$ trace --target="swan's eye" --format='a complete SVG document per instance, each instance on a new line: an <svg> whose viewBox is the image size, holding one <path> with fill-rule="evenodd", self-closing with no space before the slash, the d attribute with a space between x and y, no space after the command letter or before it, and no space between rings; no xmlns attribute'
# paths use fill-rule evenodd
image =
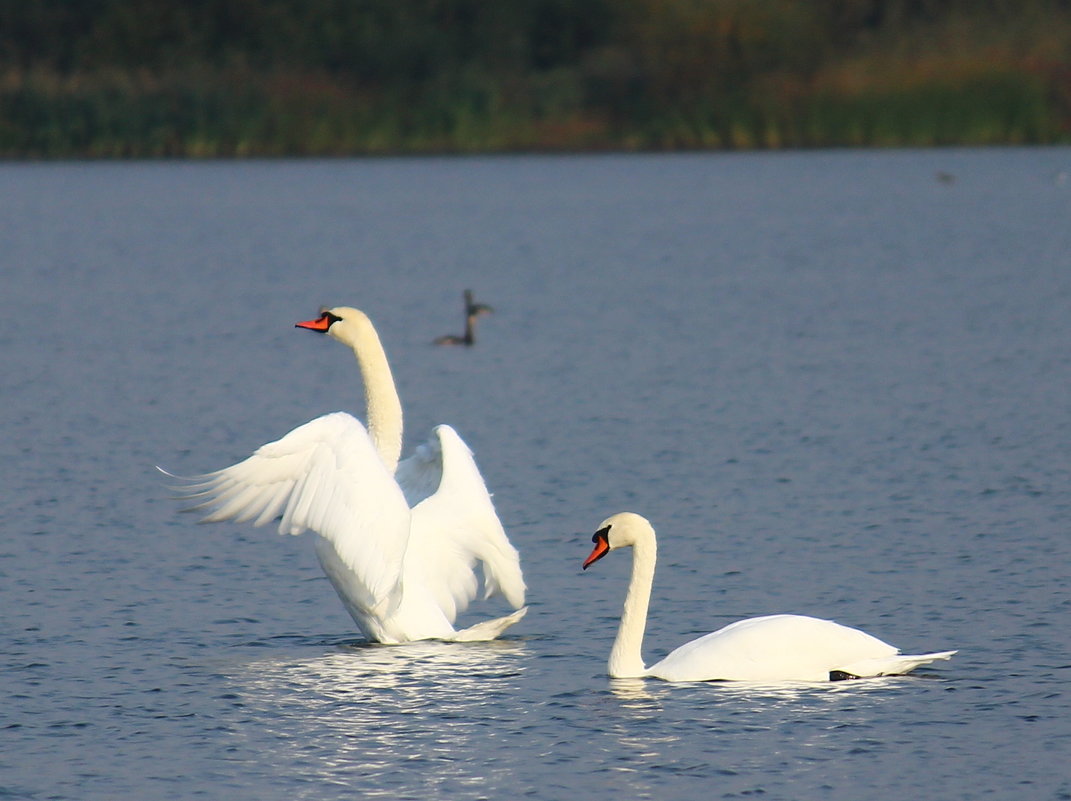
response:
<svg viewBox="0 0 1071 801"><path fill-rule="evenodd" d="M611 526L607 526L595 532L595 533L592 537L592 543L599 543L600 538L605 538L608 542L608 537Z"/></svg>
<svg viewBox="0 0 1071 801"><path fill-rule="evenodd" d="M340 322L342 318L324 309L321 319L326 319L327 323L327 327L329 327L335 323Z"/></svg>

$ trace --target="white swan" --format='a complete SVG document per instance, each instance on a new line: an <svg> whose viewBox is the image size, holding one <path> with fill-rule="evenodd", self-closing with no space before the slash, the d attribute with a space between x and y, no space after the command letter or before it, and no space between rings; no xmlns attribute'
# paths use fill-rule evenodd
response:
<svg viewBox="0 0 1071 801"><path fill-rule="evenodd" d="M736 680L762 682L797 681L821 681L903 674L933 661L949 659L956 651L902 656L898 649L864 632L829 621L798 615L775 615L740 620L681 646L650 667L644 667L641 650L656 561L656 539L654 529L644 517L631 513L619 513L605 520L592 538L595 546L583 564L584 570L614 548L633 546L633 566L619 630L609 657L608 672L614 678L654 677L670 681Z"/></svg>
<svg viewBox="0 0 1071 801"><path fill-rule="evenodd" d="M258 526L281 515L280 533L300 534L308 528L317 533L316 551L324 571L350 614L367 638L388 644L430 639L468 641L493 639L525 615L525 588L517 552L507 539L470 450L452 428L441 424L413 456L399 464L402 441L402 410L385 353L370 319L358 310L340 306L296 326L327 334L353 349L364 381L369 430L349 414L338 412L318 417L259 449L245 461L191 480L185 498L198 500L195 510L209 510L204 522L253 520ZM477 594L476 561L482 562L485 598L500 593L518 611L457 631L452 623Z"/></svg>

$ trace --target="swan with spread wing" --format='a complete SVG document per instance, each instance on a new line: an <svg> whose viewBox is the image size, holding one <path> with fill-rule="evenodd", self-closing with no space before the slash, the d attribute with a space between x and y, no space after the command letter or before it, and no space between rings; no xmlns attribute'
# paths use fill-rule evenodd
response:
<svg viewBox="0 0 1071 801"><path fill-rule="evenodd" d="M205 522L252 521L257 526L279 518L279 532L297 535L309 529L316 533L316 551L323 569L350 614L367 638L386 644L421 640L478 641L494 639L525 615L525 587L517 551L508 540L469 448L449 425L439 425L410 458L400 462L403 429L402 410L386 355L373 325L363 311L339 306L296 326L328 335L354 350L365 388L368 428L350 414L337 412L318 417L259 449L244 462L188 480L185 498L196 501L195 510L206 511ZM517 611L458 631L453 622L478 594L477 562L482 566L485 599L500 594Z"/></svg>

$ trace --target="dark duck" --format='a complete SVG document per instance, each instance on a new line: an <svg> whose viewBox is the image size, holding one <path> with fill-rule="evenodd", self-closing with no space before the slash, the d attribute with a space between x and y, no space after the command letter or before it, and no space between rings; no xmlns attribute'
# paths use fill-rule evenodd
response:
<svg viewBox="0 0 1071 801"><path fill-rule="evenodd" d="M475 319L481 315L493 313L494 309L490 305L474 302L472 290L464 290L465 322L465 331L463 335L445 335L434 339L434 345L457 345L472 346L475 342Z"/></svg>

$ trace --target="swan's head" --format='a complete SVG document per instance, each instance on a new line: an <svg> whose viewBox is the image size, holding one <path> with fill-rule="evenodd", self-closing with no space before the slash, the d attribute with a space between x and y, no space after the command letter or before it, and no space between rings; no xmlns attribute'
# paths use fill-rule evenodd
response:
<svg viewBox="0 0 1071 801"><path fill-rule="evenodd" d="M654 531L649 521L640 515L629 512L622 512L605 519L591 539L595 547L582 565L583 570L600 559L612 550L622 547L633 546L642 541L654 540Z"/></svg>
<svg viewBox="0 0 1071 801"><path fill-rule="evenodd" d="M294 326L326 334L339 341L352 346L357 339L360 332L368 329L371 325L369 318L361 311L351 307L340 306L332 308L321 308L320 316L315 319L298 323Z"/></svg>

